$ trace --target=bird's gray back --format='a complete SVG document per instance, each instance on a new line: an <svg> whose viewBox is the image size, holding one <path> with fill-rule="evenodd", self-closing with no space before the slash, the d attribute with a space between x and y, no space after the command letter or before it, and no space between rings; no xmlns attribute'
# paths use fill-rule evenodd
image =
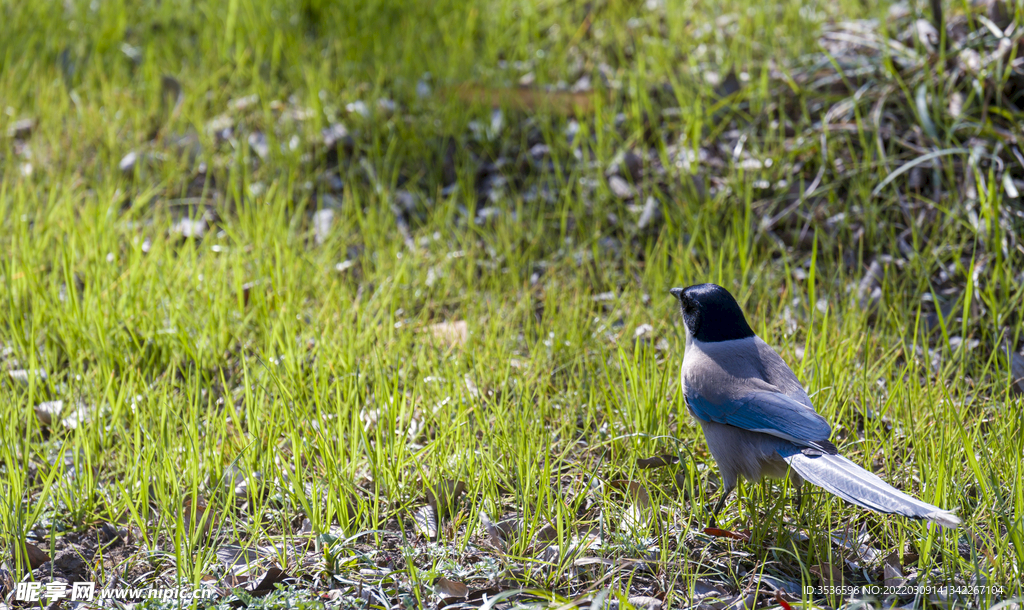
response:
<svg viewBox="0 0 1024 610"><path fill-rule="evenodd" d="M681 373L685 396L700 396L713 403L718 404L756 392L780 392L814 410L808 396L793 372L773 349L757 336L729 341L703 342L688 337Z"/></svg>

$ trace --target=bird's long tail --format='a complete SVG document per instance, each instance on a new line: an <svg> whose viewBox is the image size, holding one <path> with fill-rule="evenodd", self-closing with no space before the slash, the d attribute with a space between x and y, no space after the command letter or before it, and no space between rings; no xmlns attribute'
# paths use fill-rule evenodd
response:
<svg viewBox="0 0 1024 610"><path fill-rule="evenodd" d="M802 478L851 503L877 512L930 520L945 527L956 528L961 520L950 512L916 499L894 488L875 475L863 469L850 460L839 455L807 455L797 448L792 451L780 451L780 455Z"/></svg>

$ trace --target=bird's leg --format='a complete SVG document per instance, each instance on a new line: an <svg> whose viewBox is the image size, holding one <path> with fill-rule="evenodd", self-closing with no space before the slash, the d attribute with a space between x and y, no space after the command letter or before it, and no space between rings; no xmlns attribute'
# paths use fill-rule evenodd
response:
<svg viewBox="0 0 1024 610"><path fill-rule="evenodd" d="M735 484L724 488L710 515L709 523L709 527L716 528L716 516L721 511L730 495L735 487Z"/></svg>

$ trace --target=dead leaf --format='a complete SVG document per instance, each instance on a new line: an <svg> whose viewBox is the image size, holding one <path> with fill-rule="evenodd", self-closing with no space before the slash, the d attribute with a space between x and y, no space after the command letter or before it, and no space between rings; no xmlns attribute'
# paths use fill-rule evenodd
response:
<svg viewBox="0 0 1024 610"><path fill-rule="evenodd" d="M225 490L234 495L236 499L245 501L249 494L249 475L239 468L234 464L230 464L225 470L221 478L221 481ZM251 476L257 480L262 478L259 473L255 473Z"/></svg>
<svg viewBox="0 0 1024 610"><path fill-rule="evenodd" d="M336 517L343 526L348 525L352 525L358 523L361 515L366 513L360 510L360 505L361 497L350 491L345 494L344 501L340 502L337 507Z"/></svg>
<svg viewBox="0 0 1024 610"><path fill-rule="evenodd" d="M669 454L662 454L660 455L648 458L641 458L636 460L637 466L642 469L655 468L662 467L680 462L677 456Z"/></svg>
<svg viewBox="0 0 1024 610"><path fill-rule="evenodd" d="M292 577L279 567L271 567L265 572L261 578L255 579L258 583L250 592L253 596L260 597L270 594L276 589L275 584L283 583L292 578Z"/></svg>
<svg viewBox="0 0 1024 610"><path fill-rule="evenodd" d="M251 94L251 95L233 99L229 101L228 106L230 109L238 111L243 111L258 103L260 98L258 94Z"/></svg>
<svg viewBox="0 0 1024 610"><path fill-rule="evenodd" d="M38 381L47 379L47 375L45 371L41 369L33 370L18 369L8 371L9 376L14 381L26 387L29 385L29 381L31 377L35 377Z"/></svg>
<svg viewBox="0 0 1024 610"><path fill-rule="evenodd" d="M505 548L504 541L495 523L490 520L489 516L485 513L481 511L480 516L481 525L491 544L493 546L499 550L504 551Z"/></svg>
<svg viewBox="0 0 1024 610"><path fill-rule="evenodd" d="M242 547L238 545L223 545L216 550L215 554L222 564L224 564L235 579L234 587L248 580L248 574L254 570L260 559L260 555L256 549Z"/></svg>
<svg viewBox="0 0 1024 610"><path fill-rule="evenodd" d="M38 568L51 560L49 554L34 544L27 542L25 544L26 557L31 570L34 570Z"/></svg>
<svg viewBox="0 0 1024 610"><path fill-rule="evenodd" d="M563 556L560 548L558 544L553 544L544 547L537 556L537 558L540 562L554 565L560 563L562 556Z"/></svg>
<svg viewBox="0 0 1024 610"><path fill-rule="evenodd" d="M701 578L695 579L693 590L693 595L695 600L699 600L711 596L720 596L726 593L725 589L721 586L709 580Z"/></svg>
<svg viewBox="0 0 1024 610"><path fill-rule="evenodd" d="M314 238L316 245L321 245L327 241L331 231L335 216L335 210L330 208L325 208L314 212L311 223L313 227Z"/></svg>
<svg viewBox="0 0 1024 610"><path fill-rule="evenodd" d="M689 482L689 472L684 468L680 468L674 473L673 480L678 491L682 492L686 489Z"/></svg>
<svg viewBox="0 0 1024 610"><path fill-rule="evenodd" d="M870 540L870 536L867 531L864 526L858 534L848 530L832 532L831 537L832 542L850 551L853 557L849 562L853 568L859 567L858 562L862 561L868 564L874 563L879 556L879 552L868 544Z"/></svg>
<svg viewBox="0 0 1024 610"><path fill-rule="evenodd" d="M429 487L426 490L426 501L433 507L438 518L443 519L452 515L457 507L458 501L461 496L465 491L466 486L464 482L447 479L441 482L441 484L433 488Z"/></svg>
<svg viewBox="0 0 1024 610"><path fill-rule="evenodd" d="M520 529L519 517L509 517L494 523L486 512L481 511L480 516L481 523L486 533L491 544L500 550L505 551L506 542L512 535Z"/></svg>
<svg viewBox="0 0 1024 610"><path fill-rule="evenodd" d="M657 227L663 217L661 202L657 197L649 196L645 201L644 205L637 223L637 228L642 231Z"/></svg>
<svg viewBox="0 0 1024 610"><path fill-rule="evenodd" d="M955 119L959 118L963 111L964 95L958 91L950 94L949 99L948 111L950 116Z"/></svg>
<svg viewBox="0 0 1024 610"><path fill-rule="evenodd" d="M194 218L184 217L175 223L170 229L170 233L181 237L185 239L202 239L208 230L207 222L202 218Z"/></svg>
<svg viewBox="0 0 1024 610"><path fill-rule="evenodd" d="M738 540L746 542L750 539L749 535L742 532L738 532L717 528L708 527L703 530L704 533L711 536Z"/></svg>
<svg viewBox="0 0 1024 610"><path fill-rule="evenodd" d="M939 35L937 30L933 24L929 21L924 19L918 19L914 25L918 39L922 46L930 52L934 52L935 48L939 43Z"/></svg>
<svg viewBox="0 0 1024 610"><path fill-rule="evenodd" d="M182 85L175 77L166 74L161 76L161 103L166 108L172 108L176 115L184 99Z"/></svg>
<svg viewBox="0 0 1024 610"><path fill-rule="evenodd" d="M452 598L467 598L470 592L468 586L460 582L447 579L440 576L434 584L434 592L442 596Z"/></svg>
<svg viewBox="0 0 1024 610"><path fill-rule="evenodd" d="M462 320L460 321L450 321L429 325L428 330L434 338L450 347L461 346L466 342L468 335L467 321Z"/></svg>
<svg viewBox="0 0 1024 610"><path fill-rule="evenodd" d="M615 566L619 564L615 561L607 558L599 557L580 557L573 561L573 566L582 567L590 565L599 565Z"/></svg>
<svg viewBox="0 0 1024 610"><path fill-rule="evenodd" d="M1004 339L1003 346L1006 351L1010 366L1011 374L1011 388L1017 393L1024 393L1024 356L1014 351L1009 341Z"/></svg>
<svg viewBox="0 0 1024 610"><path fill-rule="evenodd" d="M324 146L328 149L335 149L341 147L350 153L354 146L354 140L345 126L340 123L334 123L323 129L321 131Z"/></svg>
<svg viewBox="0 0 1024 610"><path fill-rule="evenodd" d="M793 610L792 606L784 598L781 590L776 590L774 595L776 603L777 603L785 610Z"/></svg>
<svg viewBox="0 0 1024 610"><path fill-rule="evenodd" d="M270 151L270 144L265 134L260 131L254 131L248 135L247 141L252 151L258 156L260 160L266 160Z"/></svg>
<svg viewBox="0 0 1024 610"><path fill-rule="evenodd" d="M633 502L624 512L622 518L622 525L629 531L636 531L645 528L651 519L651 505L649 492L644 485L635 481L618 480L609 482L611 486L626 492Z"/></svg>
<svg viewBox="0 0 1024 610"><path fill-rule="evenodd" d="M209 533L214 518L212 512L207 513L207 505L204 501L191 498L187 498L183 501L182 508L182 517L186 532L202 537ZM195 529L196 525L201 526L200 530Z"/></svg>
<svg viewBox="0 0 1024 610"><path fill-rule="evenodd" d="M820 564L809 567L809 571L817 576L823 586L836 587L845 585L845 580L842 568L841 566L828 564Z"/></svg>
<svg viewBox="0 0 1024 610"><path fill-rule="evenodd" d="M883 296L881 285L884 278L884 269L878 261L874 259L865 275L861 280L858 286L858 299L860 308L868 311L869 316L874 314L877 310Z"/></svg>
<svg viewBox="0 0 1024 610"><path fill-rule="evenodd" d="M140 157L136 151L131 151L124 155L118 165L120 171L129 177L134 171Z"/></svg>
<svg viewBox="0 0 1024 610"><path fill-rule="evenodd" d="M646 608L649 610L656 610L660 608L664 605L663 601L657 598L648 596L632 596L628 598L628 603L638 608Z"/></svg>
<svg viewBox="0 0 1024 610"><path fill-rule="evenodd" d="M742 87L734 69L732 70L726 75L726 77L716 84L714 92L718 97L723 98L730 96L740 91Z"/></svg>
<svg viewBox="0 0 1024 610"><path fill-rule="evenodd" d="M55 400L41 403L34 408L35 414L40 423L45 426L51 426L54 418L59 417L64 405L64 400Z"/></svg>
<svg viewBox="0 0 1024 610"><path fill-rule="evenodd" d="M612 480L608 483L614 488L626 492L629 497L637 504L644 508L650 508L651 504L648 490L643 484L636 481L624 480Z"/></svg>
<svg viewBox="0 0 1024 610"><path fill-rule="evenodd" d="M533 539L537 542L548 542L557 538L557 529L552 523L548 523L537 532Z"/></svg>
<svg viewBox="0 0 1024 610"><path fill-rule="evenodd" d="M641 507L636 504L632 504L622 513L621 524L625 532L640 533L645 529L650 520L645 516L645 512Z"/></svg>
<svg viewBox="0 0 1024 610"><path fill-rule="evenodd" d="M431 541L436 540L438 535L438 522L436 510L433 505L429 504L418 508L413 512L414 528L417 533Z"/></svg>
<svg viewBox="0 0 1024 610"><path fill-rule="evenodd" d="M894 552L885 558L884 563L884 583L886 587L898 587L902 586L905 580L897 551Z"/></svg>
<svg viewBox="0 0 1024 610"><path fill-rule="evenodd" d="M3 596L6 600L8 592L17 590L13 575L6 567L0 567L0 596Z"/></svg>
<svg viewBox="0 0 1024 610"><path fill-rule="evenodd" d="M467 602L482 602L497 595L506 589L493 586L469 591L468 596L464 597L451 596L442 598L438 604L437 608L444 608L454 604L459 604L463 607L468 607ZM476 604L474 607L482 604Z"/></svg>
<svg viewBox="0 0 1024 610"><path fill-rule="evenodd" d="M87 423L92 419L93 412L93 408L83 403L78 403L70 413L65 417L61 419L61 424L66 428L70 430L76 429L79 425Z"/></svg>
<svg viewBox="0 0 1024 610"><path fill-rule="evenodd" d="M976 74L981 70L983 62L979 53L973 49L968 48L961 50L957 57L959 68L965 72L972 74Z"/></svg>
<svg viewBox="0 0 1024 610"><path fill-rule="evenodd" d="M472 397L477 399L480 398L481 394L477 385L473 380L471 375L467 373L463 378L468 392Z"/></svg>
<svg viewBox="0 0 1024 610"><path fill-rule="evenodd" d="M617 175L612 175L608 180L609 189L617 198L625 200L632 199L636 193L633 187L624 179Z"/></svg>
<svg viewBox="0 0 1024 610"><path fill-rule="evenodd" d="M8 137L18 140L25 140L30 136L36 125L35 119L31 118L24 118L16 121L10 125L7 131Z"/></svg>

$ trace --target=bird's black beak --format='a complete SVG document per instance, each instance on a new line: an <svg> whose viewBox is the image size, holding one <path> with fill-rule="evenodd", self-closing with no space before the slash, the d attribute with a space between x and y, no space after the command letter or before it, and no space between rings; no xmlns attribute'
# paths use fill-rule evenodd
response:
<svg viewBox="0 0 1024 610"><path fill-rule="evenodd" d="M683 288L676 287L669 290L669 293L678 300L679 299L681 299L681 296L685 289Z"/></svg>

